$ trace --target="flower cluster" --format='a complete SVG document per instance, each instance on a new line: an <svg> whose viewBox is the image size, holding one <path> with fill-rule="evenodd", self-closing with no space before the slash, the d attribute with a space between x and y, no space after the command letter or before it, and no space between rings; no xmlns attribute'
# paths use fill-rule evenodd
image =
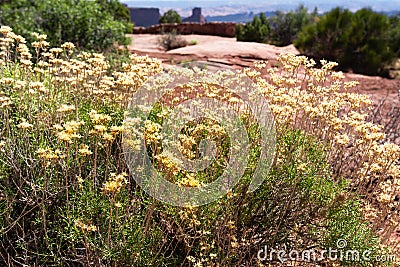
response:
<svg viewBox="0 0 400 267"><path fill-rule="evenodd" d="M375 217L374 224L380 225L389 218L395 220L399 226L400 220L399 205L396 199L400 192L400 171L399 167L400 149L398 145L386 142L382 127L368 120L370 111L372 107L372 100L366 95L350 92L359 82L345 82L343 73L332 70L337 64L333 62L321 61L322 68L315 68L315 61L306 57L286 53L279 56L280 67L266 69L260 68L264 65L257 64L259 72L248 68L244 72L260 86L269 103L278 125L281 129L288 127L302 130L316 137L329 147L327 151L337 180L348 179L353 187L357 189L355 193L369 196L364 201L369 208L366 213L374 213L379 216L365 215L370 218ZM393 231L394 228L381 229L382 233L386 231Z"/></svg>
<svg viewBox="0 0 400 267"><path fill-rule="evenodd" d="M79 228L80 230L89 232L93 231L94 232L98 230L98 229L95 225L91 224L86 224L84 223L79 219L75 221L75 226Z"/></svg>
<svg viewBox="0 0 400 267"><path fill-rule="evenodd" d="M123 185L127 183L127 179L125 178L129 175L126 173L122 173L117 175L116 173L111 173L109 179L103 186L102 190L104 194L112 194L119 193Z"/></svg>
<svg viewBox="0 0 400 267"><path fill-rule="evenodd" d="M58 124L57 124L53 126L54 130L59 131L55 133L57 134L56 135L59 140L67 143L70 144L72 143L74 139L78 139L82 137L79 133L79 130L82 125L84 125L84 122L80 121L76 121L72 120L74 121L69 121L65 122L62 126Z"/></svg>

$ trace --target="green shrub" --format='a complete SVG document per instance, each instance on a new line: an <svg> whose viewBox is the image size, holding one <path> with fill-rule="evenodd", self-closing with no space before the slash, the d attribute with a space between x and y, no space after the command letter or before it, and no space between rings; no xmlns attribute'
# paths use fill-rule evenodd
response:
<svg viewBox="0 0 400 267"><path fill-rule="evenodd" d="M252 21L244 25L240 24L237 25L236 32L236 37L238 41L257 42L265 42L265 41L267 37L270 32L270 27L268 22L264 13L261 13L259 17L255 16Z"/></svg>
<svg viewBox="0 0 400 267"><path fill-rule="evenodd" d="M280 46L285 46L291 44L296 37L298 32L306 25L313 23L317 15L317 10L310 14L307 9L302 4L295 11L291 11L286 13L278 11L276 15L268 18L266 18L264 13L261 13L259 17L255 16L252 21L244 25L237 24L236 35L238 41L248 41L265 43L265 42Z"/></svg>
<svg viewBox="0 0 400 267"><path fill-rule="evenodd" d="M108 49L116 43L127 44L129 40L125 37L125 33L130 31L130 25L125 18L120 21L122 15L115 15L118 13L125 12L122 7L118 7L121 11L116 12L115 8L109 10L107 6L101 5L95 1L73 0L62 0L58 1L44 0L33 1L23 0L17 0L1 6L0 19L0 24L3 25L11 26L17 34L24 35L30 42L34 39L30 37L30 33L34 31L47 35L47 40L55 46L59 46L65 42L73 42L79 49L94 50L99 51ZM115 5L115 1L106 1L110 5Z"/></svg>
<svg viewBox="0 0 400 267"><path fill-rule="evenodd" d="M101 10L110 14L114 17L115 20L119 21L123 21L129 23L130 23L130 12L128 8L118 0L96 0L97 3L101 6Z"/></svg>
<svg viewBox="0 0 400 267"><path fill-rule="evenodd" d="M400 57L400 16L393 16L391 17L390 18L390 23L389 34L388 34L390 42L389 40L389 42L391 50L398 56L396 57Z"/></svg>
<svg viewBox="0 0 400 267"><path fill-rule="evenodd" d="M339 58L349 38L352 15L350 11L336 8L321 17L316 24L307 26L299 33L298 37L295 41L295 44L303 53L312 55L314 57L322 59L331 60L331 58Z"/></svg>
<svg viewBox="0 0 400 267"><path fill-rule="evenodd" d="M317 10L315 9L313 13L309 13L307 9L304 5L300 5L295 11L291 11L286 13L278 11L276 15L269 18L268 19L270 26L271 31L267 38L267 42L275 45L282 46L286 46L292 43L297 36L298 32L300 32L304 26L309 25L313 23L317 17Z"/></svg>
<svg viewBox="0 0 400 267"><path fill-rule="evenodd" d="M396 55L391 49L389 32L390 26L389 17L375 12L369 9L362 9L353 14L350 11L336 8L322 16L317 23L304 27L295 41L296 46L301 52L318 60L323 59L333 61L337 61L342 69L370 75L385 74L386 68L395 59Z"/></svg>
<svg viewBox="0 0 400 267"><path fill-rule="evenodd" d="M96 0L96 1L101 7L101 11L104 12L108 13L115 19L113 20L119 21L124 23L126 31L126 33L131 33L133 28L133 25L131 21L129 8L123 4L118 0Z"/></svg>
<svg viewBox="0 0 400 267"><path fill-rule="evenodd" d="M171 9L167 11L161 17L159 21L159 23L181 23L182 21L180 15L174 10Z"/></svg>

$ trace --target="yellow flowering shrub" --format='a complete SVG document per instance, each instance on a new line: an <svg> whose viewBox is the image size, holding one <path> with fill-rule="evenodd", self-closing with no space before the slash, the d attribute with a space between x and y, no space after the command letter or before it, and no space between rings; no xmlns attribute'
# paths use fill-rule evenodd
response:
<svg viewBox="0 0 400 267"><path fill-rule="evenodd" d="M65 247L82 246L86 251L85 258L73 260L90 265L99 251L106 249L117 249L120 245L111 244L111 235L120 231L134 231L125 229L131 224L131 217L134 207L129 207L123 215L125 223L121 223L118 209L127 205L131 196L126 196L129 184L122 152L121 141L124 130L123 116L125 107L130 100L131 94L150 76L162 71L160 60L131 55L129 62L123 64L121 70L110 70L110 63L103 54L76 51L73 43L66 43L58 47L51 48L44 35L33 33L32 36L37 39L32 44L34 54L30 51L24 38L13 33L11 28L2 25L0 32L0 223L2 246L10 248L1 250L0 254L28 265L46 265L46 257L28 260L19 258L23 247L32 251L41 251L46 254L57 247L64 252L51 256L49 261L55 264L67 264L62 255L71 255ZM21 230L29 232L19 247L17 238ZM108 233L106 240L97 242L96 234L103 231ZM31 242L36 236L41 236L43 246ZM61 229L65 227L71 232L65 235ZM22 224L18 225L18 216ZM134 219L140 225L140 219ZM88 244L94 241L97 245ZM130 246L131 240L125 246Z"/></svg>
<svg viewBox="0 0 400 267"><path fill-rule="evenodd" d="M357 82L344 82L342 73L333 71L335 63L323 61L319 70L310 58L281 54L279 67L267 69L264 61L243 72L257 84L268 101L276 122L278 144L273 166L259 190L248 193L248 178L257 162L260 134L248 112L241 113L250 136L251 149L243 181L223 198L201 207L170 207L145 194L132 179L133 175L146 171L139 168L128 171L123 145L136 150L145 141L156 170L181 188L200 189L222 173L230 161L228 131L217 122L210 119L188 123L171 145L188 160L196 160L202 157L201 141L208 139L216 144L216 159L206 171L198 173L182 170L183 162L163 147L162 120L168 117L168 107L180 104L192 96L223 99L233 111L241 111L244 101L222 86L229 74L221 72L212 77L216 79L205 86L192 81L188 86L177 86L178 94L164 95L164 106L143 121L125 115L133 95L150 77L163 71L160 61L143 56L131 55L129 62L114 70L103 54L77 51L71 42L51 49L45 35L34 33L36 41L31 44L35 51L32 55L24 38L13 33L11 28L2 25L0 29L0 130L0 264L51 265L153 266L254 266L264 264L257 259L257 252L262 244L322 248L341 238L348 238L350 248L371 248L375 254L382 251L380 245L396 251L392 236L398 228L399 219L397 197L400 185L398 162L400 150L397 145L384 142L383 128L368 120L372 102L368 97L350 92ZM143 126L143 136L133 130L139 125ZM189 111L183 107L180 111L183 117ZM213 159L204 157L205 163ZM297 266L308 265L303 261Z"/></svg>
<svg viewBox="0 0 400 267"><path fill-rule="evenodd" d="M366 95L353 93L349 90L358 85L358 82L345 82L343 73L331 70L338 64L333 62L321 61L322 67L318 69L314 68L315 62L303 56L297 56L288 53L279 56L280 67L268 69L266 75L255 74L249 69L245 70L258 84L271 104L271 109L274 114L280 128L289 127L303 130L328 145L327 154L338 183L343 179L348 179L355 194L362 196L365 204L374 204L367 212L380 215L373 221L377 229L383 225L387 226L379 229L382 236L391 236L387 231L391 232L398 227L400 222L397 197L400 191L398 186L400 177L399 161L400 157L400 147L395 144L386 142L382 126L374 124L369 117L372 106L372 100Z"/></svg>

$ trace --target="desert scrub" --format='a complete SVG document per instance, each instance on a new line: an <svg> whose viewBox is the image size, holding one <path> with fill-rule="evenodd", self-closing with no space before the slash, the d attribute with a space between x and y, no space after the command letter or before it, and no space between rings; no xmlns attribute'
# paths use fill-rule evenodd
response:
<svg viewBox="0 0 400 267"><path fill-rule="evenodd" d="M288 54L280 55L281 65L277 68L265 70L263 75L258 71L264 68L264 63L258 64L257 69L247 70L249 76L253 78L265 91L265 95L271 104L271 108L279 125L299 129L317 138L328 147L327 152L328 161L332 167L335 182L340 183L344 181L349 183L348 188L350 193L358 196L364 208L364 218L372 223L372 229L378 231L381 241L393 248L397 246L396 241L393 245L392 235L399 225L398 211L399 205L396 197L398 193L399 167L398 162L400 154L399 146L386 142L382 127L371 122L368 115L373 103L368 96L349 92L351 88L357 86L357 82L343 82L343 73L331 71L337 64L333 62L321 61L322 68L318 69L314 68L315 62L305 57Z"/></svg>
<svg viewBox="0 0 400 267"><path fill-rule="evenodd" d="M173 32L163 34L159 39L158 41L159 45L167 51L183 47L187 46L190 44L183 38L179 34L178 35L176 31L171 31Z"/></svg>
<svg viewBox="0 0 400 267"><path fill-rule="evenodd" d="M325 62L322 69L313 69L313 62L306 58L285 54L280 57L281 67L267 70L267 76L262 76L263 63L258 63L255 69L236 74L220 72L210 77L220 85L228 77L246 75L258 84L269 101L277 126L277 152L270 172L257 192L246 193L259 153L260 130L246 113L240 116L247 128L251 146L248 164L243 177L235 188L218 201L199 207L173 207L149 197L136 184L128 170L123 148L122 135L129 131L131 121L124 119L132 94L152 76L162 71L160 61L134 55L115 72L103 54L78 51L71 42L52 49L43 34L33 34L35 53L31 55L23 37L15 34L7 27L1 27L0 120L0 262L4 265L19 266L78 265L115 266L231 266L265 264L279 264L276 258L269 262L258 262L257 252L266 245L278 248L285 246L301 250L312 245L319 250L335 245L338 239L346 239L349 248L369 251L379 256L382 244L395 248L389 237L397 228L396 179L398 148L391 144L381 144L380 127L367 123L365 115L371 102L365 97L345 92L355 83L342 83L340 74L330 71L334 64ZM227 160L226 153L232 143L221 126L213 120L190 121L181 131L177 149L188 158L200 158L200 140L210 135L218 146L216 162L207 171L195 176L182 172L174 161L159 145L164 116L168 115L162 106L155 105L149 117L144 121L149 154L157 168L182 187L198 187L223 171ZM223 97L239 107L240 99L224 94L218 86L210 86L207 97ZM355 263L342 261L342 265L368 266L368 262ZM192 88L186 88L188 94L197 92ZM173 96L170 103L180 103ZM136 146L137 139L127 145ZM373 260L369 266L379 266ZM301 266L310 263L296 262ZM163 77L168 80L168 72Z"/></svg>
<svg viewBox="0 0 400 267"><path fill-rule="evenodd" d="M277 146L281 148L277 154L278 161L272 168L261 187L253 193L247 193L250 170L246 172L242 182L232 191L219 201L198 207L175 208L158 205L155 210L156 225L161 225L171 241L177 248L175 253L186 258L182 258L183 265L196 266L255 266L259 265L288 266L289 261L281 263L277 257L261 261L257 256L259 251L266 246L270 248L302 251L312 247L317 253L329 247L335 249L337 240L345 238L348 243L347 249L368 250L374 255L380 255L379 241L367 223L363 221L361 210L357 201L343 196L347 196L346 184L336 184L332 176L331 168L327 162L325 148L312 137L299 130L286 130L279 135ZM373 261L367 262L341 261L342 266L377 266L379 263ZM301 260L290 262L299 266L315 266ZM333 264L322 260L326 264Z"/></svg>
<svg viewBox="0 0 400 267"><path fill-rule="evenodd" d="M109 63L103 55L75 51L73 43L66 43L58 48L49 48L44 35L35 34L36 54L31 55L22 37L15 34L7 27L1 27L1 97L0 121L1 151L0 163L1 223L2 263L13 265L72 265L78 263L89 265L118 263L131 265L135 262L145 262L152 248L145 248L160 236L155 229L148 237L142 236L140 228L145 210L138 207L139 203L132 194L130 179L127 175L121 148L121 134L124 130L124 107L129 100L128 95L142 84L148 76L160 71L160 62L146 57L131 56L129 62L123 65L121 71L115 71L110 75ZM37 59L37 65L31 62L32 57Z"/></svg>
<svg viewBox="0 0 400 267"><path fill-rule="evenodd" d="M396 20L367 8L360 9L354 13L347 9L335 8L320 17L314 23L304 26L298 33L297 37L294 41L295 46L304 54L319 60L322 59L337 61L339 64L338 68L368 75L379 75L388 76L388 69L398 57L398 52L396 44L398 41L398 32Z"/></svg>
<svg viewBox="0 0 400 267"><path fill-rule="evenodd" d="M159 21L160 24L167 23L181 23L182 21L180 15L174 10L171 9L167 11L161 17Z"/></svg>
<svg viewBox="0 0 400 267"><path fill-rule="evenodd" d="M343 174L337 174L338 167L331 160L335 139L323 125L338 112L327 113L315 120L322 129L320 133L307 124L307 116L294 110L296 102L290 93L296 92L295 96L303 96L296 84L308 80L301 76L301 58L286 54L281 56L282 67L270 70L272 82L255 70L246 69L243 73L219 72L214 76L198 69L194 71L196 77L189 71L170 71L155 81L168 88L163 96L164 101L157 102L146 118L132 114L132 122L145 128L144 135L148 147L146 151L154 167L166 179L181 186L202 188L204 183L208 183L225 168L226 156L224 152L233 140L226 140L226 133L218 128L224 123L204 120L196 121L187 116L189 123L179 129L178 140L172 141L177 149L175 154L165 149L167 142L163 137L165 125L164 118L168 117L171 107L178 103L183 103L194 95L198 98L205 96L225 100L233 105L231 109L239 113L246 126L251 145L247 167L238 186L223 199L203 206L190 206L175 208L155 204L151 210L155 215L155 225L162 225L176 250L167 251L176 257L187 256L180 259L185 264L208 266L239 266L244 263L253 266L259 263L257 258L258 252L263 246L278 248L306 250L309 246L319 251L330 248L335 249L338 241L345 239L347 250L369 251L373 256L382 253L377 234L366 219L360 206L364 197L363 190L352 192L352 179L343 168ZM256 81L262 91L270 101L277 125L277 154L271 170L261 188L253 193L246 192L259 155L260 131L244 113L240 113L243 102L224 87L232 80L237 79L244 74ZM214 163L218 166L209 165L212 171L203 176L201 171L194 174L184 170L178 151L190 159L198 159L199 140L207 136L217 138L217 150ZM324 69L316 69L309 65L308 75L312 76L309 80L318 83L319 88L310 82L310 90L317 90L330 85L329 75L338 80L339 88L341 74L329 71L335 63L323 62ZM168 86L174 72L181 79L187 75L189 81L197 80L170 90ZM375 266L381 264L374 260L350 260L340 260L341 265ZM148 84L148 93L143 98L154 98L161 89L158 84ZM192 102L190 108L200 110L207 110L207 103ZM359 95L345 94L349 98L370 103ZM199 84L203 75L210 75L209 79ZM191 112L181 106L183 117ZM365 106L354 106L353 110L364 110ZM213 107L212 112L221 113L220 107ZM279 259L273 258L269 262L279 265ZM319 95L315 92L308 94L318 100ZM335 91L325 89L326 97ZM333 102L323 107L334 109ZM262 69L265 65L259 62L256 67ZM345 83L344 87L351 87L355 83ZM274 80L282 82L273 87ZM267 89L276 90L270 95ZM149 108L145 106L145 113L149 112ZM299 261L300 266L308 263ZM133 112L141 113L139 108Z"/></svg>
<svg viewBox="0 0 400 267"><path fill-rule="evenodd" d="M47 34L47 41L51 42L53 46L60 46L65 42L71 42L80 49L91 50L98 52L110 49L117 43L122 44L129 44L129 39L124 35L131 32L133 26L130 21L129 10L127 7L115 0L77 1L66 0L52 1L42 0L32 1L16 0L14 1L2 1L0 4L1 8L0 25L10 25L18 35L22 35L29 40L28 45L35 40L29 34L34 30L42 34Z"/></svg>

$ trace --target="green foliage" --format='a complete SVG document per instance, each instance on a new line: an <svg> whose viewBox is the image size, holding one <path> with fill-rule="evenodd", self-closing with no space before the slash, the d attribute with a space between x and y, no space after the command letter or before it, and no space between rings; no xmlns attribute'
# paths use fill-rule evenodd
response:
<svg viewBox="0 0 400 267"><path fill-rule="evenodd" d="M17 34L23 35L30 41L29 37L31 32L36 31L43 34L47 34L47 40L55 46L59 46L63 43L68 41L74 43L78 48L98 51L108 49L116 43L127 44L128 40L125 36L126 32L130 31L129 23L126 19L126 10L121 7L116 1L100 1L100 2L77 0L62 0L58 1L44 0L33 1L25 0L17 0L1 6L0 24L12 27Z"/></svg>
<svg viewBox="0 0 400 267"><path fill-rule="evenodd" d="M174 10L171 9L167 11L161 17L159 21L159 23L181 23L182 21L180 15Z"/></svg>
<svg viewBox="0 0 400 267"><path fill-rule="evenodd" d="M359 202L353 199L348 200L343 199L343 195L338 195L336 200L334 202L335 205L328 211L327 218L327 227L324 232L323 245L327 248L338 249L338 244L339 240L345 241L345 247L339 247L343 252L352 250L359 252L359 258L362 259L364 253L368 251L370 254L365 254L370 260L357 261L357 259L349 257L345 260L341 261L342 266L354 266L356 263L359 266L374 266L379 265L379 262L375 262L379 257L382 252L379 247L379 237L372 235L367 222L363 221L360 211L361 207ZM391 264L389 262L382 264Z"/></svg>
<svg viewBox="0 0 400 267"><path fill-rule="evenodd" d="M101 10L104 12L111 14L113 16L114 20L119 21L124 23L126 28L127 33L130 33L132 28L133 28L133 24L131 23L130 12L128 8L128 7L123 4L118 0L96 0L97 3L101 6Z"/></svg>
<svg viewBox="0 0 400 267"><path fill-rule="evenodd" d="M113 16L115 20L119 20L127 22L130 22L130 15L129 10L125 5L121 3L117 0L96 0L97 3L101 6L101 10L109 13Z"/></svg>
<svg viewBox="0 0 400 267"><path fill-rule="evenodd" d="M237 25L236 32L236 37L238 41L259 42L265 42L266 38L270 32L270 27L268 22L264 13L261 13L259 17L255 16L252 21L244 25L240 24Z"/></svg>
<svg viewBox="0 0 400 267"><path fill-rule="evenodd" d="M131 61L130 58L131 53L130 53L128 49L120 48L121 49L116 48L112 48L109 52L104 54L106 58L109 63L110 67L107 72L108 75L112 75L113 72L119 71L123 71L123 66L127 64Z"/></svg>
<svg viewBox="0 0 400 267"><path fill-rule="evenodd" d="M296 37L298 33L304 26L312 24L315 20L317 16L317 10L315 9L313 13L309 13L307 9L304 5L300 5L295 11L291 11L286 13L279 11L277 12L276 16L273 16L268 19L270 26L271 30L269 35L267 39L268 43L280 46L285 46L291 44Z"/></svg>
<svg viewBox="0 0 400 267"><path fill-rule="evenodd" d="M300 32L298 37L295 41L295 45L305 54L312 54L314 57L329 60L333 58L337 61L342 51L341 48L345 46L350 34L350 27L352 15L350 11L337 8L324 15L316 24L307 26ZM318 42L315 40L321 40Z"/></svg>
<svg viewBox="0 0 400 267"><path fill-rule="evenodd" d="M291 44L296 37L298 32L306 25L313 23L317 15L317 10L310 14L307 9L301 4L295 11L291 11L286 13L278 11L276 15L268 18L266 18L264 13L260 13L260 17L255 16L252 22L243 25L239 24L236 30L236 36L238 41L265 42L280 46L285 46Z"/></svg>
<svg viewBox="0 0 400 267"><path fill-rule="evenodd" d="M389 39L390 49L398 56L396 57L400 57L400 16L398 15L399 16L394 16L390 17L390 21L389 34L388 33Z"/></svg>
<svg viewBox="0 0 400 267"><path fill-rule="evenodd" d="M390 22L387 16L374 12L369 9L362 9L354 13L338 8L336 8L322 16L315 24L304 27L295 41L295 45L301 52L318 60L323 59L338 62L341 68L347 70L351 69L355 72L371 75L380 74L385 74L385 67L395 59L396 55L391 47L389 34Z"/></svg>

